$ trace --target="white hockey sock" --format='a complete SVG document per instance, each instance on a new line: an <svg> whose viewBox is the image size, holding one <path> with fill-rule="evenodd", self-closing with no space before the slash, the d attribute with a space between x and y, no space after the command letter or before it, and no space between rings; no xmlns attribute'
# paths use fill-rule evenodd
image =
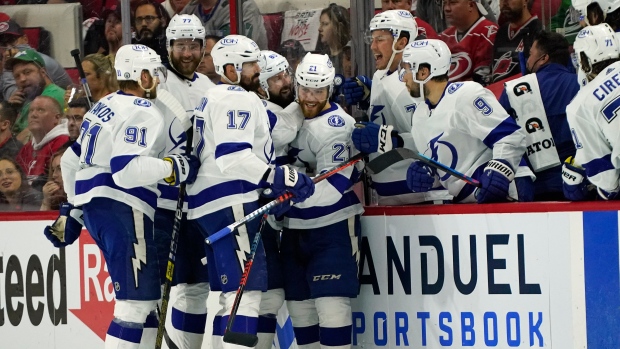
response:
<svg viewBox="0 0 620 349"><path fill-rule="evenodd" d="M241 299L235 319L232 327L232 331L237 332L256 334L257 332L258 315L262 291L245 291ZM236 294L236 292L225 292L227 293L222 293L225 303L224 315L222 317L222 326L224 327L229 318L230 312L232 308ZM247 347L223 342L223 349L243 349Z"/></svg>
<svg viewBox="0 0 620 349"><path fill-rule="evenodd" d="M352 320L350 299L345 297L324 297L315 299L315 303L319 318L320 332L320 338L321 348L328 349L342 349L351 348Z"/></svg>
<svg viewBox="0 0 620 349"><path fill-rule="evenodd" d="M299 349L316 349L320 348L319 321L318 313L313 300L309 299L310 300L298 301L287 301L287 305L293 326L297 344Z"/></svg>
<svg viewBox="0 0 620 349"><path fill-rule="evenodd" d="M268 349L272 348L277 324L277 319L276 315L278 311L282 306L284 301L284 289L273 289L262 293L259 312L257 335L259 340L256 349Z"/></svg>
<svg viewBox="0 0 620 349"><path fill-rule="evenodd" d="M115 318L111 323L106 335L104 349L139 349L141 339L143 331L143 324L126 322L121 321Z"/></svg>
<svg viewBox="0 0 620 349"><path fill-rule="evenodd" d="M156 338L158 325L158 319L155 311L152 311L147 317L143 327L143 331L140 343L139 349L151 349L155 347Z"/></svg>
<svg viewBox="0 0 620 349"><path fill-rule="evenodd" d="M180 349L192 349L201 348L205 330L207 315L206 304L209 292L209 287L208 283L199 283L197 284L180 284L176 286L177 294L174 304L171 311L171 319L172 327L168 332L171 339Z"/></svg>

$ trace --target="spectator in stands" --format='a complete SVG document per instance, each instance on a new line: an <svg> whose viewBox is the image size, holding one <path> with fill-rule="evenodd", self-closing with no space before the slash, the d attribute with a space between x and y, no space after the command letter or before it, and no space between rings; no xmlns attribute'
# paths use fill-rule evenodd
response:
<svg viewBox="0 0 620 349"><path fill-rule="evenodd" d="M499 29L495 39L494 44L491 82L493 83L518 74L521 70L519 56L522 51L527 58L535 35L542 29L541 22L537 16L530 14L534 0L501 0L501 13L507 21Z"/></svg>
<svg viewBox="0 0 620 349"><path fill-rule="evenodd" d="M116 79L115 71L111 57L113 56L105 56L102 54L92 54L85 57L82 61L82 66L92 97L92 101L93 103L99 100L108 94L118 90L118 83ZM69 103L71 101L84 96L83 92L77 93L71 98L72 89L68 89L65 92L64 99L65 103Z"/></svg>
<svg viewBox="0 0 620 349"><path fill-rule="evenodd" d="M320 41L317 50L329 56L336 70L336 74L343 74L343 49L351 39L350 34L350 23L348 11L343 7L333 3L321 11L319 31L319 37Z"/></svg>
<svg viewBox="0 0 620 349"><path fill-rule="evenodd" d="M115 6L111 9L104 11L102 18L104 19L104 31L103 36L105 39L106 47L100 47L97 52L107 56L108 55L114 56L118 50L122 45L122 27L120 6Z"/></svg>
<svg viewBox="0 0 620 349"><path fill-rule="evenodd" d="M7 101L2 101L0 104L0 157L6 157L15 158L17 154L23 145L23 144L14 137L12 133L12 128L17 118L17 113L10 105Z"/></svg>
<svg viewBox="0 0 620 349"><path fill-rule="evenodd" d="M212 0L191 0L189 4L179 13L184 14L193 14L200 18L205 28L207 35L216 35L222 37L230 34L230 19L228 1ZM243 0L243 10L244 34L250 38L262 49L267 49L268 45L267 36L263 18L257 5L254 0Z"/></svg>
<svg viewBox="0 0 620 349"><path fill-rule="evenodd" d="M0 212L21 211L35 211L40 208L42 197L41 193L31 188L27 180L24 172L13 158L4 157L0 159Z"/></svg>
<svg viewBox="0 0 620 349"><path fill-rule="evenodd" d="M142 0L136 4L132 20L133 25L135 29L135 38L131 42L135 44L142 44L155 50L160 56L163 63L168 63L168 54L166 44L165 30L170 20L168 13L159 2L151 0Z"/></svg>
<svg viewBox="0 0 620 349"><path fill-rule="evenodd" d="M28 128L32 135L32 139L22 147L17 156L17 161L25 172L28 180L32 187L40 191L47 180L48 167L51 156L69 141L69 137L66 123L62 119L62 108L56 99L48 96L38 96L32 102L28 116Z"/></svg>
<svg viewBox="0 0 620 349"><path fill-rule="evenodd" d="M0 23L0 46L2 49L4 60L10 59L18 53L29 49L33 50L28 44L28 38L24 33L21 27L13 19L9 19ZM72 81L61 64L51 57L39 52L37 52L42 59L45 69L50 81L64 89L72 84ZM5 68L1 80L1 89L3 100L8 100L18 88L12 73Z"/></svg>
<svg viewBox="0 0 620 349"><path fill-rule="evenodd" d="M499 100L501 105L516 119L518 124L526 130L526 157L529 167L536 174L534 201L564 200L562 184L562 164L565 159L575 155L575 148L566 115L566 108L580 88L575 74L566 67L570 59L569 44L563 35L542 30L536 37L530 50L527 62L527 71L532 73L506 83L506 87Z"/></svg>
<svg viewBox="0 0 620 349"><path fill-rule="evenodd" d="M60 162L63 154L68 149L68 145L64 145L55 153L51 156L47 183L42 187L43 200L40 209L41 211L52 210L58 210L61 203L66 202L67 200L67 195L64 190L61 168Z"/></svg>
<svg viewBox="0 0 620 349"><path fill-rule="evenodd" d="M20 111L20 115L16 123L13 128L14 133L18 134L17 137L21 142L25 143L29 137L29 132L25 131L27 126L29 105L34 98L40 95L45 96L49 96L57 100L60 105L64 108L64 90L51 82L46 71L43 59L34 49L28 49L27 50L18 52L15 56L7 61L5 67L12 72L18 88L11 96L8 101L12 106Z"/></svg>
<svg viewBox="0 0 620 349"><path fill-rule="evenodd" d="M172 18L175 14L179 14L189 2L189 0L165 0L162 4L165 9L168 13L168 15Z"/></svg>
<svg viewBox="0 0 620 349"><path fill-rule="evenodd" d="M443 11L443 7L448 0L441 1L435 0L417 0L415 12L416 16L428 23L434 28L437 33L443 32L448 27ZM491 22L497 23L497 20L494 15L489 4L491 1L482 0L482 4L487 14L484 16Z"/></svg>
<svg viewBox="0 0 620 349"><path fill-rule="evenodd" d="M90 109L87 100L84 96L79 98L75 99L68 103L68 110L66 115L68 122L68 131L70 140L74 141L78 138L80 131L81 124L86 113Z"/></svg>
<svg viewBox="0 0 620 349"><path fill-rule="evenodd" d="M432 39L439 39L436 31L430 24L415 15L414 18L418 27L418 38L423 39L423 38ZM381 3L382 7L382 11L393 10L405 10L411 12L412 4L412 0L382 0Z"/></svg>
<svg viewBox="0 0 620 349"><path fill-rule="evenodd" d="M472 80L486 86L490 80L493 49L493 42L498 28L496 24L484 18L487 12L479 0L447 0L443 2L445 18L450 27L441 33L440 37L448 46L452 54L452 67L449 74L450 82Z"/></svg>
<svg viewBox="0 0 620 349"><path fill-rule="evenodd" d="M305 56L307 52L299 41L293 39L289 39L282 43L279 49L278 48L278 53L286 58L292 71L296 71L297 66Z"/></svg>
<svg viewBox="0 0 620 349"><path fill-rule="evenodd" d="M205 49L203 58L198 67L196 71L205 75L215 84L218 84L220 81L220 75L216 73L211 54L212 47L222 38L214 35L207 35L205 38Z"/></svg>

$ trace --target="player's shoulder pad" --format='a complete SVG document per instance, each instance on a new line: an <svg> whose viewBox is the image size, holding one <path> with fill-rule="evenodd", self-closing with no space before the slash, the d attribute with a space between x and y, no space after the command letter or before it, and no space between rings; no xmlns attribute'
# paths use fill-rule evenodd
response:
<svg viewBox="0 0 620 349"><path fill-rule="evenodd" d="M134 101L134 105L140 106L141 107L145 107L147 108L152 106L152 102L148 101L147 99L141 98L136 98Z"/></svg>

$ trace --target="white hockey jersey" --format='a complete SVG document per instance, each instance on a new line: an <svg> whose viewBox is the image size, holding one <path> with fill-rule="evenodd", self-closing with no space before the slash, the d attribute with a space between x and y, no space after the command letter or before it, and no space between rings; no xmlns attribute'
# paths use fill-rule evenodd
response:
<svg viewBox="0 0 620 349"><path fill-rule="evenodd" d="M81 125L80 135L71 148L63 156L61 162L64 185L69 201L78 207L97 197L104 197L123 202L144 213L153 219L159 193L156 184L159 179L170 176L173 167L168 163L158 158L163 154L165 142L163 137L164 121L162 113L150 100L140 98L118 91L103 98L87 112Z"/></svg>
<svg viewBox="0 0 620 349"><path fill-rule="evenodd" d="M415 144L411 133L412 123L412 116L417 104L424 101L420 98L412 98L404 83L400 80L397 72L390 73L386 70L379 70L374 74L370 98L369 116L371 122L380 125L391 125L398 132L404 143L404 147L415 149ZM406 180L407 170L413 159L405 159L372 176L373 187L378 196L378 205L399 205L416 203L435 200L451 200L451 196L440 186L426 193L414 193L407 187ZM371 161L381 154L375 153L368 156Z"/></svg>
<svg viewBox="0 0 620 349"><path fill-rule="evenodd" d="M568 121L576 148L575 162L585 168L589 180L598 187L608 192L615 191L619 187L620 171L620 121L617 117L620 109L620 61L608 67L581 89L566 109Z"/></svg>
<svg viewBox="0 0 620 349"><path fill-rule="evenodd" d="M267 100L262 100L263 104L267 110L269 118L272 139L274 146L274 164L278 166L290 164L292 160L288 155L289 145L296 136L304 120L304 116L298 103L294 102L285 108L283 108L276 104Z"/></svg>
<svg viewBox="0 0 620 349"><path fill-rule="evenodd" d="M274 159L274 148L271 137L269 120L267 112L258 96L238 86L222 84L208 90L194 112L194 153L202 160L196 181L187 187L188 219L195 219L223 208L258 200L260 181Z"/></svg>
<svg viewBox="0 0 620 349"><path fill-rule="evenodd" d="M420 103L414 112L412 133L419 152L470 177L477 178L486 166L487 162L493 159L502 159L508 161L518 176L533 175L524 167L517 167L522 161L525 149L525 133L507 113L502 107L491 92L475 82L458 82L448 84L438 104L433 109L426 103ZM475 188L469 185L465 187L465 182L442 171L438 171L439 180L454 198L455 202L476 202L472 195ZM509 195L514 198L518 197L515 188L512 184Z"/></svg>
<svg viewBox="0 0 620 349"><path fill-rule="evenodd" d="M305 120L296 138L291 144L291 154L296 157L295 166L306 170L307 175L313 176L347 161L353 155L351 151L355 149L351 141L351 135L354 128L355 120L336 104L331 102L331 107L313 118ZM323 227L346 219L355 215L363 213L363 208L352 188L354 182L359 176L359 170L352 166L339 172L316 184L314 195L303 202L296 204L287 212L283 223L285 227L296 229L306 229Z"/></svg>
<svg viewBox="0 0 620 349"><path fill-rule="evenodd" d="M194 108L198 105L207 90L215 86L207 76L199 73L194 73L194 77L191 79L184 77L169 69L166 81L158 86L158 90L162 89L171 93L179 102L184 107L189 119L193 114ZM157 99L154 104L163 112L165 121L164 130L166 137L166 143L165 154L184 154L187 137L185 132L179 120ZM158 184L158 188L161 192L158 202L158 207L170 210L175 210L179 194L179 190L178 186L170 186L162 180Z"/></svg>

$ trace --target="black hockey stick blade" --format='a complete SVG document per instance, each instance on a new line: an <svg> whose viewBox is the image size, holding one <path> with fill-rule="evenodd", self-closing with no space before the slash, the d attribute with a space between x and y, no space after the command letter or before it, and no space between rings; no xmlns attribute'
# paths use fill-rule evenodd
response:
<svg viewBox="0 0 620 349"><path fill-rule="evenodd" d="M255 347L258 342L258 336L248 333L238 332L234 332L229 330L225 332L223 337L223 341L227 343L239 345L249 347Z"/></svg>
<svg viewBox="0 0 620 349"><path fill-rule="evenodd" d="M376 174L381 172L396 163L409 158L414 158L412 153L416 153L414 151L406 148L396 148L378 156L374 159L366 164L366 169L369 174Z"/></svg>

